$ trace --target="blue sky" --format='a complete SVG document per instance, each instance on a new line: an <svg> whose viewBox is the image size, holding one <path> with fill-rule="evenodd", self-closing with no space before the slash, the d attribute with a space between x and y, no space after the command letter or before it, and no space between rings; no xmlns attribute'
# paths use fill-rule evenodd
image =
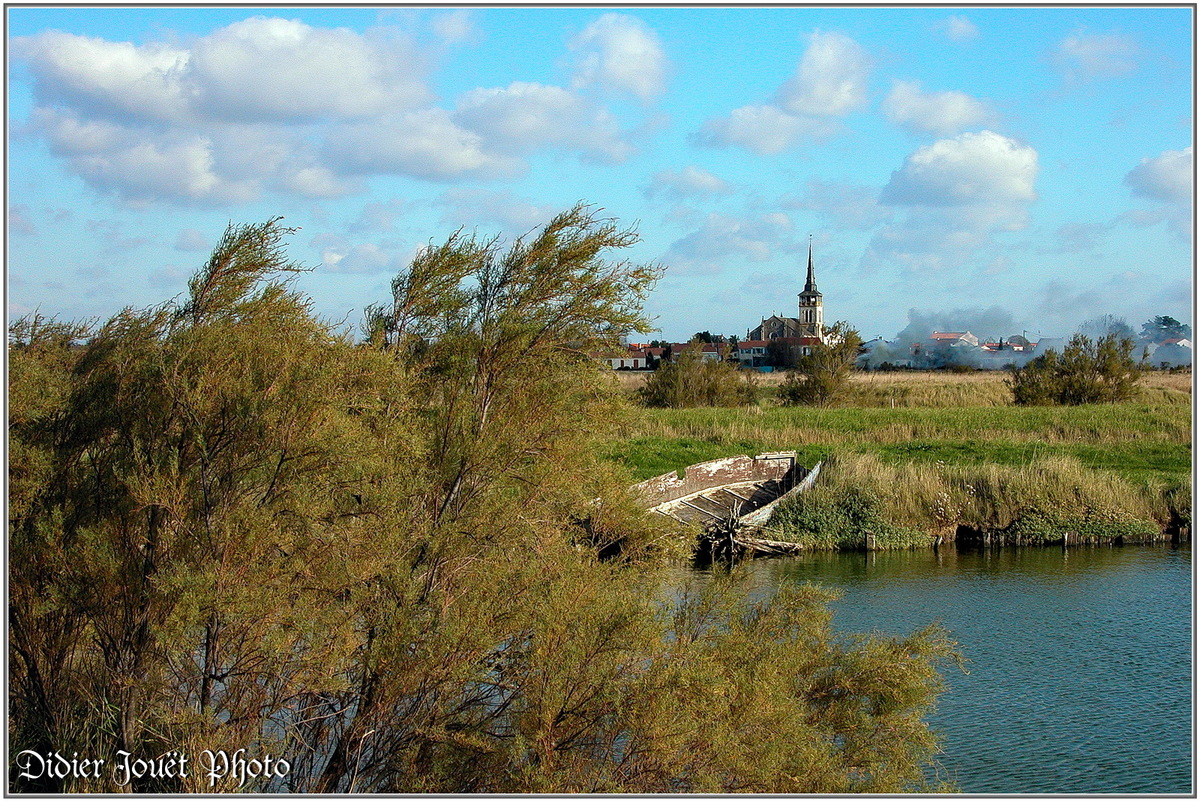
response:
<svg viewBox="0 0 1200 802"><path fill-rule="evenodd" d="M419 248L461 228L518 237L581 199L638 228L643 241L624 255L668 267L648 306L664 339L681 340L700 330L742 335L770 313L795 314L811 233L827 321L846 320L865 336L892 337L914 320L998 336L1024 332L1058 337L1102 313L1124 317L1135 328L1155 314L1191 319L1193 206L1192 9L1184 7L676 8L26 8L8 7L8 313L105 318L126 306L143 307L178 295L228 223L280 217L300 230L290 240L290 255L314 269L298 280L322 316L357 327L363 307L387 299L389 282Z"/></svg>

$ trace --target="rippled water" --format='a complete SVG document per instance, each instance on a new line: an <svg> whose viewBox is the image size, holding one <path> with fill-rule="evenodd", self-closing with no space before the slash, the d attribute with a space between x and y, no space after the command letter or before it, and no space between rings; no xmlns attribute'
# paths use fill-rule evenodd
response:
<svg viewBox="0 0 1200 802"><path fill-rule="evenodd" d="M1192 577L1190 548L1161 547L1027 548L959 552L955 550L812 555L755 562L752 569L756 583L773 586L783 582L814 581L843 591L836 605L835 626L844 631L903 634L938 619L961 645L970 673L947 670L948 689L929 723L944 736L939 773L952 779L963 793L1192 794Z"/></svg>

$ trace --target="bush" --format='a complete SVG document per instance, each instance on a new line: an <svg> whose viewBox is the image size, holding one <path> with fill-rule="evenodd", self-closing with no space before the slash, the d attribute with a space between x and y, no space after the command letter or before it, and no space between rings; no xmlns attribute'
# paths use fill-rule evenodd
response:
<svg viewBox="0 0 1200 802"><path fill-rule="evenodd" d="M874 535L874 548L885 549L907 548L928 545L931 537L917 530L895 525L883 518L881 499L869 490L851 486L827 487L818 486L781 506L771 519L771 529L778 538L802 544L809 548L849 550L866 549L866 535Z"/></svg>
<svg viewBox="0 0 1200 802"><path fill-rule="evenodd" d="M1075 334L1060 355L1052 349L1031 361L1024 368L1014 369L1008 381L1015 403L1023 405L1114 403L1130 398L1141 373L1132 356L1134 345L1132 340L1112 334L1093 340L1081 334Z"/></svg>
<svg viewBox="0 0 1200 802"><path fill-rule="evenodd" d="M648 407L731 407L752 404L757 400L757 388L751 374L740 372L734 364L721 360L705 360L699 347L684 349L676 362L665 362L652 374L638 391L641 402Z"/></svg>
<svg viewBox="0 0 1200 802"><path fill-rule="evenodd" d="M860 352L862 341L858 333L843 322L839 322L825 330L825 341L812 346L810 354L799 359L797 365L798 372L791 373L778 389L780 401L786 406L827 404L843 393L847 384L851 370Z"/></svg>

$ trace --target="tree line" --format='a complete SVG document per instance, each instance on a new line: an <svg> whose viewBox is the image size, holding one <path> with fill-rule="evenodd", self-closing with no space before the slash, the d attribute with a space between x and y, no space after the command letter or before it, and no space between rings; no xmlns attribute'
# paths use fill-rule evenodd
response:
<svg viewBox="0 0 1200 802"><path fill-rule="evenodd" d="M595 445L619 420L621 403L590 354L647 325L641 305L661 270L618 258L636 235L581 205L509 246L460 233L424 250L393 280L389 297L370 307L357 339L315 317L310 300L295 289L282 221L231 226L182 298L89 325L29 316L11 325L9 336L9 792L638 793L682 792L879 793L923 789L937 743L923 719L943 685L939 669L955 658L954 644L935 626L902 638L837 634L823 590L797 586L758 598L733 575L683 587L662 566L679 549L672 536L628 499L623 476L597 459ZM203 774L61 776L29 772L21 754L143 758L237 751L286 763L287 771L246 782Z"/></svg>

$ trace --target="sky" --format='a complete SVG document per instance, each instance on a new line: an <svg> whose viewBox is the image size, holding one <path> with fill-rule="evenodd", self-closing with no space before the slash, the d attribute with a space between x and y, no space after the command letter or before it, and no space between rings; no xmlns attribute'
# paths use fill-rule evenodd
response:
<svg viewBox="0 0 1200 802"><path fill-rule="evenodd" d="M389 299L391 279L423 248L461 229L513 240L582 200L639 232L639 244L615 256L667 268L646 307L658 329L645 337L681 341L698 331L742 335L772 313L794 316L811 245L827 323L844 319L864 336L892 338L914 321L991 336L1066 336L1084 321L1110 313L1137 328L1155 314L1192 320L1193 230L1193 10L1188 7L525 7L421 8L279 7L44 8L7 7L7 311L10 319L33 311L69 320L106 319L125 307L143 308L179 296L228 225L284 218L290 257L313 269L296 280L322 318L356 331L364 307Z"/></svg>

